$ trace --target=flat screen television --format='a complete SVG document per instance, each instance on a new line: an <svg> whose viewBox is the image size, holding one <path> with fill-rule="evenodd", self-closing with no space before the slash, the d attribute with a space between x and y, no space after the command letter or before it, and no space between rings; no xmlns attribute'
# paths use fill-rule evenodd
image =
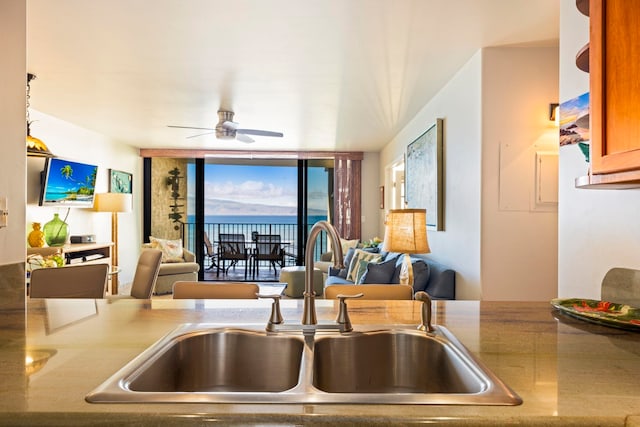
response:
<svg viewBox="0 0 640 427"><path fill-rule="evenodd" d="M93 207L94 199L94 193L98 167L94 165L55 157L57 158L47 158L45 164L45 168L42 174L42 184L39 203L40 206L77 207L85 207L89 208Z"/></svg>

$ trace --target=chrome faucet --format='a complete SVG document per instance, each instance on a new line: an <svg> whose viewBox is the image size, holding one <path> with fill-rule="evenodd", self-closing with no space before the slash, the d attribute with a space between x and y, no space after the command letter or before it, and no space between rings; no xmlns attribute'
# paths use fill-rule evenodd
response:
<svg viewBox="0 0 640 427"><path fill-rule="evenodd" d="M427 292L419 291L415 293L414 299L417 300L422 301L421 319L421 323L417 329L423 331L430 333L436 331L432 324L432 300L430 296Z"/></svg>
<svg viewBox="0 0 640 427"><path fill-rule="evenodd" d="M322 230L326 231L331 241L335 268L343 268L343 255L339 235L333 226L328 221L319 221L313 225L306 243L305 252L305 282L303 308L303 316L300 324L285 324L280 313L279 301L280 295L257 295L261 298L272 298L274 301L272 305L272 312L266 330L270 332L302 330L305 335L313 335L317 329L337 329L341 332L350 332L352 328L348 315L345 298L358 297L362 295L350 296L340 296L340 312L335 323L318 325L315 307L314 276L314 252L316 239Z"/></svg>
<svg viewBox="0 0 640 427"><path fill-rule="evenodd" d="M305 283L302 324L305 325L315 325L317 322L315 307L315 296L313 279L314 277L314 252L316 240L321 231L325 230L331 240L331 244L333 255L335 268L343 268L343 255L342 248L339 236L334 227L328 221L319 221L313 225L307 240L305 250Z"/></svg>

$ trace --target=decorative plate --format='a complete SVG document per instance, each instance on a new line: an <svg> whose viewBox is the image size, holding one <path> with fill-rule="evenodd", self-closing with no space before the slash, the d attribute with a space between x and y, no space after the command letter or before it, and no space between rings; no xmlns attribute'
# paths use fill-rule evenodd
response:
<svg viewBox="0 0 640 427"><path fill-rule="evenodd" d="M602 325L614 327L640 332L640 309L624 304L588 299L573 298L571 299L554 299L550 301L551 305L564 313L577 318Z"/></svg>

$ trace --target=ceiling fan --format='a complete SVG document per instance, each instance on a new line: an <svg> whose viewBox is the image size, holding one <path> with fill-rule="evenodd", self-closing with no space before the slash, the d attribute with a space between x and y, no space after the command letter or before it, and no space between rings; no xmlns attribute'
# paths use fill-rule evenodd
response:
<svg viewBox="0 0 640 427"><path fill-rule="evenodd" d="M218 112L219 120L215 127L216 128L209 128L167 125L168 127L175 128L189 129L208 130L213 132L208 132L190 136L186 138L192 138L214 133L218 139L234 139L247 143L255 142L252 138L246 135L251 135L273 137L283 137L283 133L263 130L247 129L239 128L239 123L233 122L234 112L220 110Z"/></svg>

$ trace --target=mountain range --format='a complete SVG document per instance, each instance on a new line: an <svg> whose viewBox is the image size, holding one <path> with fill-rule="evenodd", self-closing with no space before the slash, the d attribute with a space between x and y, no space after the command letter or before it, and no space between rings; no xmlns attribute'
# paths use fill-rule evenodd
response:
<svg viewBox="0 0 640 427"><path fill-rule="evenodd" d="M207 199L205 202L205 215L238 215L269 216L274 215L281 216L297 216L297 207L293 206L280 206L260 204L244 203L219 199ZM308 215L320 216L321 215L326 215L326 210L308 208Z"/></svg>

